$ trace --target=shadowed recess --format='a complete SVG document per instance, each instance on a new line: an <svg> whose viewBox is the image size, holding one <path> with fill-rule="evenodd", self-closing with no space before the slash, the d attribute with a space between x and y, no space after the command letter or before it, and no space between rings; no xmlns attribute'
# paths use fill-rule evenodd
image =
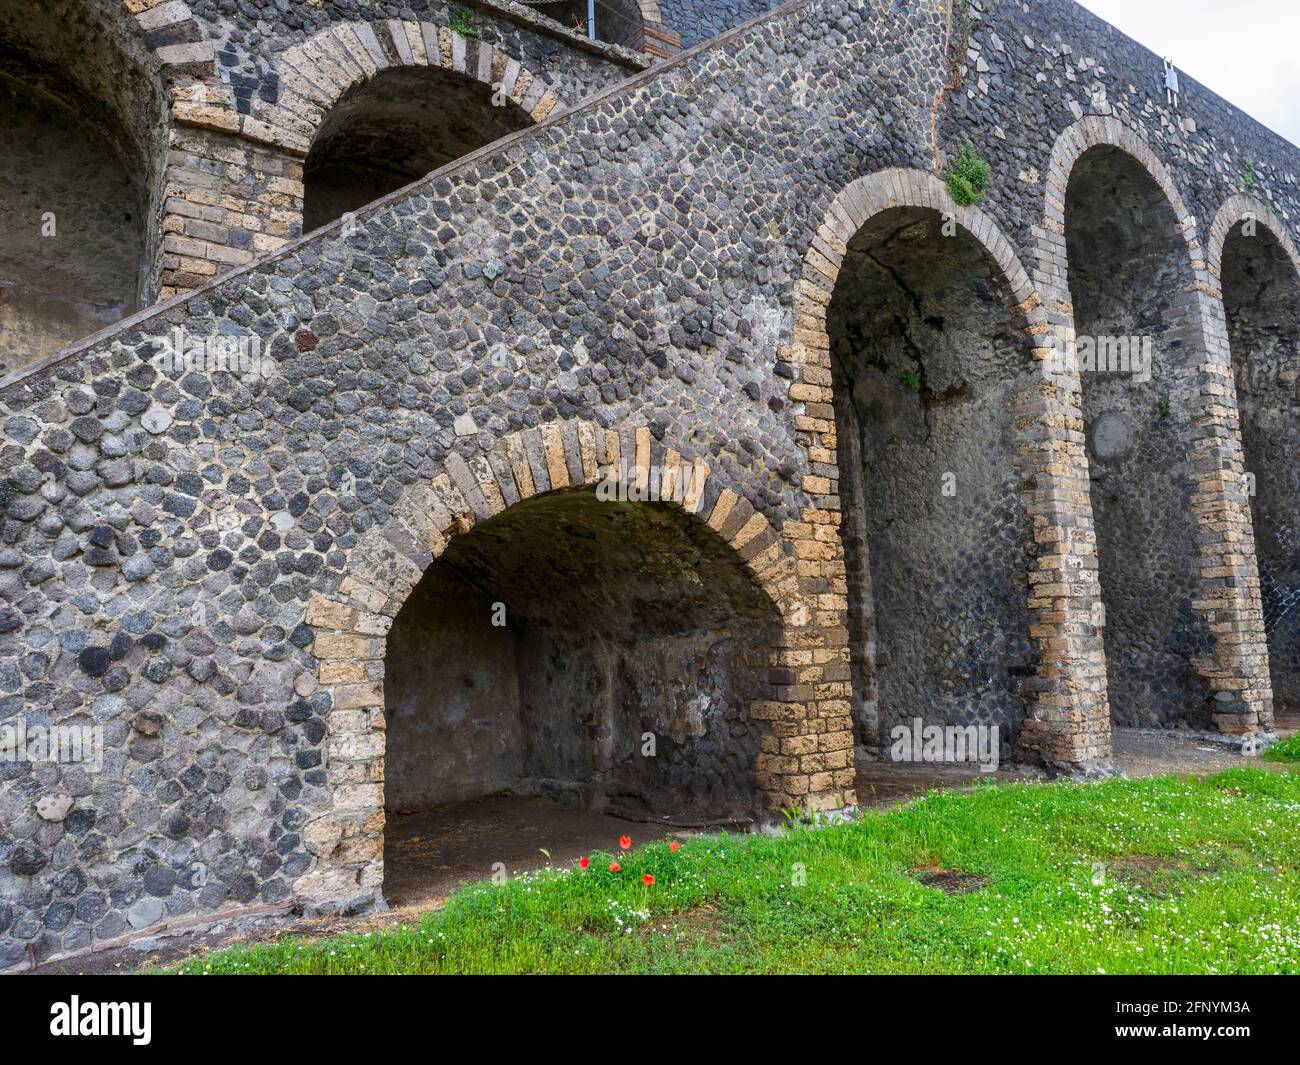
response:
<svg viewBox="0 0 1300 1065"><path fill-rule="evenodd" d="M887 747L891 729L921 716L928 724L999 725L1003 742L1013 741L1026 712L1025 681L1038 666L1029 635L1027 576L1035 544L1020 498L1021 478L1013 419L1019 395L1030 388L1035 375L1025 342L1014 327L1010 292L997 265L970 235L928 209L898 208L877 213L850 242L828 312L838 431L843 527L850 596L850 632L860 744Z"/></svg>
<svg viewBox="0 0 1300 1065"><path fill-rule="evenodd" d="M1195 659L1212 654L1214 640L1203 617L1193 611L1198 564L1189 459L1197 401L1194 381L1183 373L1198 343L1199 321L1187 287L1192 282L1188 253L1172 207L1152 176L1128 154L1105 145L1082 154L1072 171L1066 198L1066 233L1081 378L1104 615L1094 620L1103 623L1112 721L1117 725L1210 727L1213 693L1196 669ZM1146 349L1150 352L1150 374L1133 369ZM1093 351L1092 367L1082 363L1090 343ZM1118 355L1128 350L1128 367Z"/></svg>
<svg viewBox="0 0 1300 1065"><path fill-rule="evenodd" d="M15 371L135 311L152 297L153 198L163 151L164 106L156 61L119 0L56 0L39 4L0 0L0 374Z"/></svg>
<svg viewBox="0 0 1300 1065"><path fill-rule="evenodd" d="M414 808L510 790L637 818L667 817L684 824L743 817L759 807L754 772L762 731L749 715L752 700L767 697L767 656L779 621L774 606L719 537L703 524L669 505L602 501L592 489L570 489L525 500L455 539L431 566L400 612L389 635L385 687L387 721L386 804L389 809Z"/></svg>
<svg viewBox="0 0 1300 1065"><path fill-rule="evenodd" d="M496 96L491 88L464 75L427 67L389 69L348 91L330 111L314 141L305 166L304 231L319 228L483 146L532 124L528 115L512 101ZM502 99L502 106L494 106L493 99Z"/></svg>

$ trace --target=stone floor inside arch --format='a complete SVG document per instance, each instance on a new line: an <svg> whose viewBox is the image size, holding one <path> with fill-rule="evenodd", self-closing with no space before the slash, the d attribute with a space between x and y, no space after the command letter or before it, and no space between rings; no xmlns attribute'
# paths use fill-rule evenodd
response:
<svg viewBox="0 0 1300 1065"><path fill-rule="evenodd" d="M935 790L979 797L982 783L1107 787L1260 765L1300 730L1300 200L1297 147L1071 0L886 4L857 0L472 1L0 0L0 974L132 956L133 945L301 921L365 921L442 902L462 883L536 874L609 849L608 872L674 845L865 826L879 812Z"/></svg>

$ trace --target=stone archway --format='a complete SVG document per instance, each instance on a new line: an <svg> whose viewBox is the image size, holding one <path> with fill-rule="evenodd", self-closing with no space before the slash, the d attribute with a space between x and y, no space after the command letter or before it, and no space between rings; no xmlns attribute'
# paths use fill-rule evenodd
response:
<svg viewBox="0 0 1300 1065"><path fill-rule="evenodd" d="M408 67L386 69L352 88L331 108L320 126L304 164L302 229L309 232L359 209L486 145L527 127L533 121L525 110L467 77L431 67Z"/></svg>
<svg viewBox="0 0 1300 1065"><path fill-rule="evenodd" d="M271 74L276 88L273 100L257 96L238 107L232 87L215 78L210 41L181 47L195 51L195 64L173 69L177 82L171 90L176 160L169 167L168 182L183 188L197 183L192 205L171 197L162 227L168 235L160 295L166 298L197 287L223 271L250 262L258 253L274 251L303 232L305 164L320 131L337 106L355 94L364 105L368 82L395 85L398 98L412 83L452 85L492 113L495 104L513 116L515 124L494 125L482 135L490 137L562 111L564 103L549 82L495 45L429 22L389 19L381 22L338 22L276 56ZM187 153L225 165L233 159L248 171L241 182L227 182L216 195L225 206L208 204L214 193L205 187L207 175L194 173L185 163ZM399 188L414 176L404 171L389 188ZM459 137L460 150L487 142Z"/></svg>
<svg viewBox="0 0 1300 1065"><path fill-rule="evenodd" d="M385 764L385 660L391 624L435 560L443 557L452 542L527 502L606 482L648 492L657 479L660 499L709 531L729 551L774 608L778 623L761 676L752 679L765 696L749 704L748 719L763 728L752 777L769 811L792 807L820 811L854 804L851 730L845 684L832 681L845 643L839 614L828 608L825 585L811 575L824 551L816 529L798 522L778 533L748 501L716 481L705 463L656 444L647 428L612 431L584 421L570 421L506 436L491 452L466 459L453 454L433 481L410 486L387 525L371 530L351 552L347 571L334 593L313 598L305 618L315 633L316 676L299 678L308 690L322 689L330 695L327 750L334 811L304 826L302 837L318 862L295 886L300 897L336 903L375 894L382 886Z"/></svg>
<svg viewBox="0 0 1300 1065"><path fill-rule="evenodd" d="M1016 398L1013 432L1022 486L1018 502L1032 527L1023 529L1024 546L1041 545L1027 574L1028 636L1036 652L1033 682L1027 686L1023 720L1017 721L1019 750L1050 765L1073 771L1089 771L1104 765L1111 751L1100 640L1092 619L1097 595L1089 526L1074 502L1087 477L1086 460L1071 429L1077 383L1069 367L1053 367L1050 328L1032 281L990 218L978 210L954 204L942 182L920 171L890 170L859 179L835 198L810 247L796 298L795 343L780 352L801 440L817 470L833 471L846 505L854 507L853 486L843 478L840 450L854 446L841 437L833 404L843 409L835 394L827 315L852 242L874 216L904 208L925 212L967 235L995 267L1010 303L1006 317L1021 331L1026 378ZM875 698L870 665L873 621L863 546L865 534L850 512L844 516L850 595L850 629L858 662L856 702L866 708Z"/></svg>
<svg viewBox="0 0 1300 1065"><path fill-rule="evenodd" d="M539 122L565 105L549 81L495 45L477 38L469 38L438 24L391 19L375 23L338 23L279 55L276 67L282 89L275 104L258 99L242 127L245 134L305 156L329 111L354 87L387 70L404 67L421 67L444 71L480 83L483 92L521 109L532 122Z"/></svg>
<svg viewBox="0 0 1300 1065"><path fill-rule="evenodd" d="M285 148L305 156L302 229L317 228L490 142L546 117L562 104L548 82L494 45L431 23L390 20L377 24L356 23L333 26L281 55L281 93L275 105L257 102L250 117Z"/></svg>
<svg viewBox="0 0 1300 1065"><path fill-rule="evenodd" d="M1261 200L1237 194L1224 203L1209 231L1209 276L1218 284L1231 352L1248 486L1253 492L1247 502L1251 512L1272 688L1277 714L1300 714L1300 539L1300 470L1295 461L1300 445L1300 256L1282 221Z"/></svg>
<svg viewBox="0 0 1300 1065"><path fill-rule="evenodd" d="M1116 119L1088 116L1060 134L1048 166L1044 223L1037 235L1038 268L1050 318L1072 360L1084 345L1081 402L1093 473L1091 503L1097 530L1105 609L1112 709L1118 722L1131 725L1182 724L1234 733L1254 731L1271 721L1271 695L1262 645L1263 627L1231 370L1221 312L1216 309L1196 222L1163 163L1137 133ZM1124 406L1120 393L1143 380L1129 368L1109 369L1118 342L1131 337L1155 350L1150 388ZM1141 283L1116 283L1125 270L1146 270ZM1154 293L1153 299L1139 307L1136 292ZM1132 246L1122 263L1111 252ZM1149 525L1158 512L1169 520Z"/></svg>
<svg viewBox="0 0 1300 1065"><path fill-rule="evenodd" d="M0 4L0 48L5 56L0 76L0 325L0 378L20 370L146 306L154 296L154 267L159 239L156 225L167 124L163 71L147 31L115 0L59 0L41 5L7 0Z"/></svg>

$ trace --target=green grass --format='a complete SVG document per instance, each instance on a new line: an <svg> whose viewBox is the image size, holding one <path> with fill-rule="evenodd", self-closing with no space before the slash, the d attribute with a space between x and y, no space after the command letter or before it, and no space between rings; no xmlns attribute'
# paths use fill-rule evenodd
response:
<svg viewBox="0 0 1300 1065"><path fill-rule="evenodd" d="M677 854L659 842L623 855L620 874L607 872L608 856L593 856L590 869L543 870L499 886L483 883L455 894L445 909L406 926L313 942L285 939L196 958L174 970L183 973L542 973L860 972L883 973L1300 973L1300 774L1241 767L1207 779L1111 780L1098 784L984 786L970 794L941 793L831 829L789 831L778 838L724 836L685 843ZM980 890L952 895L920 884L913 873L929 868L959 871L986 878ZM640 880L647 871L657 879L649 888Z"/></svg>
<svg viewBox="0 0 1300 1065"><path fill-rule="evenodd" d="M1300 762L1300 733L1296 733L1285 739L1270 746L1264 753L1266 760L1281 762Z"/></svg>

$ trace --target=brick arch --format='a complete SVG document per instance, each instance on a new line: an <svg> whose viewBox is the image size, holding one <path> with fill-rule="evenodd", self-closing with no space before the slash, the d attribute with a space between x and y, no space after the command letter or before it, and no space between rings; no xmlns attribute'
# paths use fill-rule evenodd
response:
<svg viewBox="0 0 1300 1065"><path fill-rule="evenodd" d="M1080 515L1074 499L1087 485L1086 458L1070 418L1077 415L1078 374L1050 372L1052 328L1037 286L992 218L976 207L956 205L942 180L921 170L895 168L860 177L834 197L811 241L795 296L795 321L792 343L778 353L795 417L796 442L807 450L811 461L835 468L837 456L827 312L849 240L876 214L897 206L929 209L950 217L983 248L1000 270L1015 303L1011 308L1042 371L1041 385L1017 413L1018 435L1026 484L1023 503L1038 542L1052 547L1039 553L1029 578L1031 630L1041 658L1036 698L1023 723L1020 744L1027 756L1070 771L1091 771L1106 766L1111 755L1110 726L1100 634L1091 622L1098 595L1094 574L1076 560L1091 553L1091 525L1086 515Z"/></svg>
<svg viewBox="0 0 1300 1065"><path fill-rule="evenodd" d="M826 358L813 360L829 370L829 342L826 331L826 313L848 243L873 215L894 207L924 208L949 216L986 250L1002 272L1016 303L1016 312L1032 327L1046 321L1036 289L1010 243L989 216L976 207L955 204L945 184L932 174L914 169L892 168L860 177L840 192L832 201L805 256L803 272L796 297L795 344L780 356L796 370L811 364L806 358L814 352L826 351ZM802 401L797 389L800 378L793 377L789 396L794 403ZM803 362L792 356L805 355Z"/></svg>
<svg viewBox="0 0 1300 1065"><path fill-rule="evenodd" d="M627 476L644 489L652 465L662 469L661 497L713 530L735 552L745 571L773 603L782 626L763 686L770 696L751 705L751 719L770 722L755 776L771 807L828 809L854 805L851 725L846 691L817 682L833 675L826 667L844 648L842 618L827 606L825 582L808 578L823 545L808 522L792 522L779 532L743 496L718 483L703 460L654 443L648 427L611 431L588 421L571 420L507 435L490 451L466 460L454 452L436 477L408 487L386 523L369 530L352 550L337 589L314 596L306 611L318 664L316 677L302 678L308 692L322 689L330 695L327 753L334 811L304 826L302 838L319 861L295 886L303 899L346 900L381 887L383 874L385 712L383 687L387 634L403 603L450 540L520 501L541 494Z"/></svg>
<svg viewBox="0 0 1300 1065"><path fill-rule="evenodd" d="M1199 658L1195 666L1221 700L1213 717L1217 729L1229 733L1255 732L1272 724L1272 697L1236 395L1217 269L1212 272L1196 219L1174 181L1170 169L1139 131L1114 117L1089 115L1068 126L1056 139L1046 171L1042 224L1034 231L1035 276L1041 289L1053 341L1074 358L1076 331L1069 281L1065 221L1066 194L1074 165L1091 148L1106 146L1120 149L1146 171L1169 204L1188 257L1188 281L1179 303L1197 333L1193 353L1197 364L1186 368L1199 381L1191 449L1200 577L1194 608L1213 632L1226 635L1216 643L1214 655ZM1074 393L1069 402L1078 425L1083 426L1081 386L1074 371Z"/></svg>
<svg viewBox="0 0 1300 1065"><path fill-rule="evenodd" d="M1198 284L1205 284L1206 278L1204 248L1197 233L1197 221L1175 184L1168 168L1147 141L1134 129L1114 117L1089 115L1079 120L1063 131L1055 141L1046 171L1043 222L1036 241L1035 254L1045 290L1050 287L1057 298L1064 292L1064 304L1069 304L1067 262L1065 243L1065 210L1066 192L1074 166L1088 150L1098 147L1114 147L1124 152L1145 169L1167 200L1177 221L1178 229L1188 249L1190 266Z"/></svg>
<svg viewBox="0 0 1300 1065"><path fill-rule="evenodd" d="M1256 553L1254 530L1259 527L1265 545L1271 545L1279 529L1296 518L1294 494L1289 492L1285 475L1286 457L1270 462L1266 438L1273 434L1268 420L1259 416L1260 397L1256 396L1255 411L1238 412L1230 431L1241 446L1243 466L1249 465L1247 476L1254 475L1264 488L1257 488L1253 499L1247 492L1239 505L1251 515L1246 531L1252 549L1247 560L1249 573L1259 591L1262 615L1265 587L1276 582L1284 553L1268 546ZM1300 255L1284 223L1265 202L1237 193L1222 204L1207 232L1207 266L1211 310L1219 327L1228 335L1227 309L1223 292L1223 256L1228 236L1241 224L1252 220L1258 228L1251 240L1259 240L1265 232L1275 241L1291 266L1286 281L1293 293L1300 291ZM1276 698L1289 703L1296 683L1286 665L1285 639L1279 645L1276 634L1265 629L1257 637L1262 650L1277 658L1266 658L1261 668L1270 681L1268 691ZM1249 383L1252 354L1248 346L1233 351L1231 338L1226 342L1233 368L1231 378L1234 398L1238 383ZM1260 727L1267 730L1273 721L1267 705L1259 716ZM1284 413L1276 408L1271 409L1274 414Z"/></svg>
<svg viewBox="0 0 1300 1065"><path fill-rule="evenodd" d="M486 93L501 93L537 123L565 104L556 89L544 78L490 42L463 36L435 23L390 19L374 23L355 22L335 24L277 56L274 72L278 75L280 88L276 103L255 99L251 115L241 116L241 131L248 136L274 145L304 158L325 116L348 90L385 70L401 67L428 67L453 72L482 83Z"/></svg>
<svg viewBox="0 0 1300 1065"><path fill-rule="evenodd" d="M1207 267L1208 275L1214 293L1222 299L1221 284L1222 255L1226 239L1232 229L1239 224L1251 220L1267 229L1281 246L1300 277L1300 255L1284 224L1268 205L1244 195L1235 194L1223 203L1208 230Z"/></svg>

